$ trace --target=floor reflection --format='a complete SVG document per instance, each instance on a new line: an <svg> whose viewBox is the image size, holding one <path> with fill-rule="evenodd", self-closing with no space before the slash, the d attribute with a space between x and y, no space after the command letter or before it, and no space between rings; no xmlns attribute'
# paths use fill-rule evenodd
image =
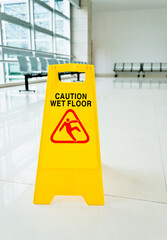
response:
<svg viewBox="0 0 167 240"><path fill-rule="evenodd" d="M113 83L113 87L116 88L120 88L139 89L167 89L167 78L125 78L117 77L119 78L114 78Z"/></svg>
<svg viewBox="0 0 167 240"><path fill-rule="evenodd" d="M34 184L35 180L36 168L38 156L40 137L42 122L43 108L45 95L45 91L46 85L44 84L36 87L37 90L35 94L27 93L18 93L18 88L1 89L0 94L0 180L12 181L19 183Z"/></svg>

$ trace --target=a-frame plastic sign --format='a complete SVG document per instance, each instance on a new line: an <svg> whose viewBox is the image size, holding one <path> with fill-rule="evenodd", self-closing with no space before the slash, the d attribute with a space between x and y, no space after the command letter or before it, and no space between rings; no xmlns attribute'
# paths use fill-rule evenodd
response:
<svg viewBox="0 0 167 240"><path fill-rule="evenodd" d="M97 113L94 65L74 64L49 65L43 120L40 146L38 163L34 197L34 204L50 204L53 199L56 195L72 195L83 196L88 205L104 205L104 198L102 178L99 137ZM63 82L59 80L59 75L65 72L76 72L85 73L85 82Z"/></svg>

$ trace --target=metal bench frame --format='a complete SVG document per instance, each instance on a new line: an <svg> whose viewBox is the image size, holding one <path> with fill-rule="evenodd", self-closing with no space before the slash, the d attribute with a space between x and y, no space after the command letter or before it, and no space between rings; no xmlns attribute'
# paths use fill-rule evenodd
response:
<svg viewBox="0 0 167 240"><path fill-rule="evenodd" d="M29 83L28 79L31 78L36 77L40 77L47 76L47 72L45 73L40 71L36 72L37 68L37 65L35 70L35 64L36 62L37 64L36 60L37 61L35 57L30 57L31 67L32 71L28 71L28 64L27 60L25 56L17 56L19 62L20 70L24 76L25 78L25 89L23 90L19 90L19 92L35 92L35 90L30 90L29 87ZM35 72L33 72L33 68L34 70Z"/></svg>
<svg viewBox="0 0 167 240"><path fill-rule="evenodd" d="M28 66L28 62L25 56L17 56L17 57L19 64L21 73L24 75L25 79L25 89L23 90L19 90L19 92L35 92L35 90L30 90L29 87L29 78L38 77L42 77L47 76L47 69L48 65L62 64L66 63L70 63L71 62L67 60L63 60L51 59L51 58L46 60L45 58L41 57L39 57L40 64L41 66L40 71L38 68L38 62L36 57L29 57L29 58L31 65L31 71L29 71ZM77 74L77 81L80 81L80 74L82 74L82 72L61 72L63 73L59 73L59 79L61 82L61 77L62 75L73 74ZM86 64L86 62L82 62L82 64ZM81 63L80 61L79 63Z"/></svg>
<svg viewBox="0 0 167 240"><path fill-rule="evenodd" d="M123 73L127 72L125 73L129 72L133 72L134 74L134 72L138 73L137 76L138 77L140 77L141 66L141 62L140 64L139 62L140 66L139 70L137 70L133 69L133 65L137 63L127 63L128 64L132 65L131 66L129 70L125 70L124 68L126 63L119 63L120 64L122 64L122 69L118 70L116 67L116 66L118 63L115 63L114 65L114 69L113 70L115 73L115 77L118 77L118 72L125 72Z"/></svg>
<svg viewBox="0 0 167 240"><path fill-rule="evenodd" d="M139 74L136 76L140 77L140 73L142 73L142 76L145 77L145 73L152 73L150 72L158 73L162 73L160 72L164 73L167 72L167 68L166 70L163 70L163 64L166 64L167 66L167 63L157 62L155 63L151 62L153 63L147 62L149 63L139 63L140 65L140 69L135 71L135 69L133 69L133 65L136 63L131 63L131 69L129 71L127 70L125 71L124 69L124 65L127 63L120 63L118 64L122 64L122 69L117 70L116 65L117 63L114 64L114 68L113 70L115 73L115 77L118 77L118 72L132 72L137 72ZM148 69L144 69L144 64L150 64L150 69L146 70ZM154 69L154 64L159 64L159 71L158 69Z"/></svg>

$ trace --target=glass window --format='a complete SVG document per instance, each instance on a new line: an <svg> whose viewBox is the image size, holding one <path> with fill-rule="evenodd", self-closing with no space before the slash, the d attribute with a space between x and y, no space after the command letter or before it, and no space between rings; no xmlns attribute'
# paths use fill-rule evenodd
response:
<svg viewBox="0 0 167 240"><path fill-rule="evenodd" d="M40 54L51 55L55 56L55 54L61 58L68 58L71 53L70 36L70 4L69 0L41 0L41 2L45 3L49 6L55 9L50 10L40 4L39 1L33 0L0 0L0 11L17 18L15 22L10 22L11 18L0 19L0 24L2 27L2 31L0 43L5 46L14 47L12 48L6 48L2 51L3 47L0 48L0 60L3 60L0 64L0 71L2 76L0 80L0 83L7 82L15 81L24 79L24 76L20 73L18 64L17 59L17 55L23 55L27 56L31 54L31 47L35 45L36 54ZM45 31L41 31L37 26L50 30L53 34L46 34ZM23 25L21 20L25 21L30 23L26 26ZM55 21L56 22L52 23L53 18L52 17L54 13ZM56 51L53 53L54 47L53 42L56 47ZM31 4L33 4L33 12L31 12ZM35 26L32 24L34 23L29 20L34 19ZM22 51L14 48L20 48L24 50ZM53 30L53 25L55 27Z"/></svg>
<svg viewBox="0 0 167 240"><path fill-rule="evenodd" d="M35 34L35 42L36 50L48 52L52 52L52 36L36 31Z"/></svg>
<svg viewBox="0 0 167 240"><path fill-rule="evenodd" d="M51 30L51 11L50 11L47 9L34 2L34 16L35 24L44 28Z"/></svg>
<svg viewBox="0 0 167 240"><path fill-rule="evenodd" d="M52 0L40 0L43 2L49 5L50 5L50 4Z"/></svg>
<svg viewBox="0 0 167 240"><path fill-rule="evenodd" d="M3 21L2 23L3 33L3 45L16 47L23 48L29 48L30 46L30 33L28 28L22 27L22 26L7 22Z"/></svg>
<svg viewBox="0 0 167 240"><path fill-rule="evenodd" d="M3 84L5 80L4 77L4 63L2 62L0 62L0 70L1 74L0 81L0 85L2 82Z"/></svg>
<svg viewBox="0 0 167 240"><path fill-rule="evenodd" d="M19 81L24 79L24 77L20 72L19 64L17 63L5 63L5 68L6 78L7 82L15 81Z"/></svg>
<svg viewBox="0 0 167 240"><path fill-rule="evenodd" d="M58 34L69 38L70 36L70 22L69 20L64 18L57 14L56 15L56 25L55 23L56 29L56 34Z"/></svg>
<svg viewBox="0 0 167 240"><path fill-rule="evenodd" d="M9 15L14 16L12 17L16 17L22 20L26 21L30 20L28 18L28 9L27 0L2 0L2 11Z"/></svg>
<svg viewBox="0 0 167 240"><path fill-rule="evenodd" d="M56 40L56 53L60 54L69 55L70 55L70 41L62 38L57 37Z"/></svg>
<svg viewBox="0 0 167 240"><path fill-rule="evenodd" d="M12 76L13 75L20 75L21 74L20 71L19 64L17 63L8 63L8 68L9 70L8 74Z"/></svg>
<svg viewBox="0 0 167 240"><path fill-rule="evenodd" d="M70 16L70 5L69 0L55 0L55 6L56 10L62 13L68 17Z"/></svg>

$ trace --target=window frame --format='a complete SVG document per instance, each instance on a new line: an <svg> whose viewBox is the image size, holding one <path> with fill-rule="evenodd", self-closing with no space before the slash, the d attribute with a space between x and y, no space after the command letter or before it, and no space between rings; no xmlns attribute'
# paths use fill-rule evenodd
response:
<svg viewBox="0 0 167 240"><path fill-rule="evenodd" d="M64 15L63 13L56 10L55 5L55 0L50 0L50 6L46 3L39 0L26 0L27 4L27 21L26 21L3 12L3 6L4 2L3 1L0 5L0 29L1 27L0 36L0 49L2 53L0 57L0 61L3 65L2 70L3 68L4 82L3 80L4 83L9 82L9 77L8 73L4 73L6 72L6 63L17 62L17 59L6 59L2 50L9 47L4 45L3 44L2 21L3 21L14 24L19 25L28 29L29 31L29 37L28 41L29 49L22 48L16 47L10 47L9 50L14 51L14 50L18 51L22 52L21 51L25 52L25 50L26 50L28 54L32 54L34 56L41 55L39 54L47 55L52 54L52 56L67 59L71 59L71 5L69 1L69 16ZM35 24L34 11L34 3L38 4L42 7L50 11L51 25L50 30L47 29L41 26ZM42 51L37 50L36 47L35 32L37 31L46 34L52 37L52 52ZM62 35L58 34L56 34L56 14L57 14L63 18L69 20L69 37L66 37ZM70 42L69 46L70 48L69 50L70 54L68 55L62 53L58 53L56 50L56 40L57 38L61 38L69 41Z"/></svg>

